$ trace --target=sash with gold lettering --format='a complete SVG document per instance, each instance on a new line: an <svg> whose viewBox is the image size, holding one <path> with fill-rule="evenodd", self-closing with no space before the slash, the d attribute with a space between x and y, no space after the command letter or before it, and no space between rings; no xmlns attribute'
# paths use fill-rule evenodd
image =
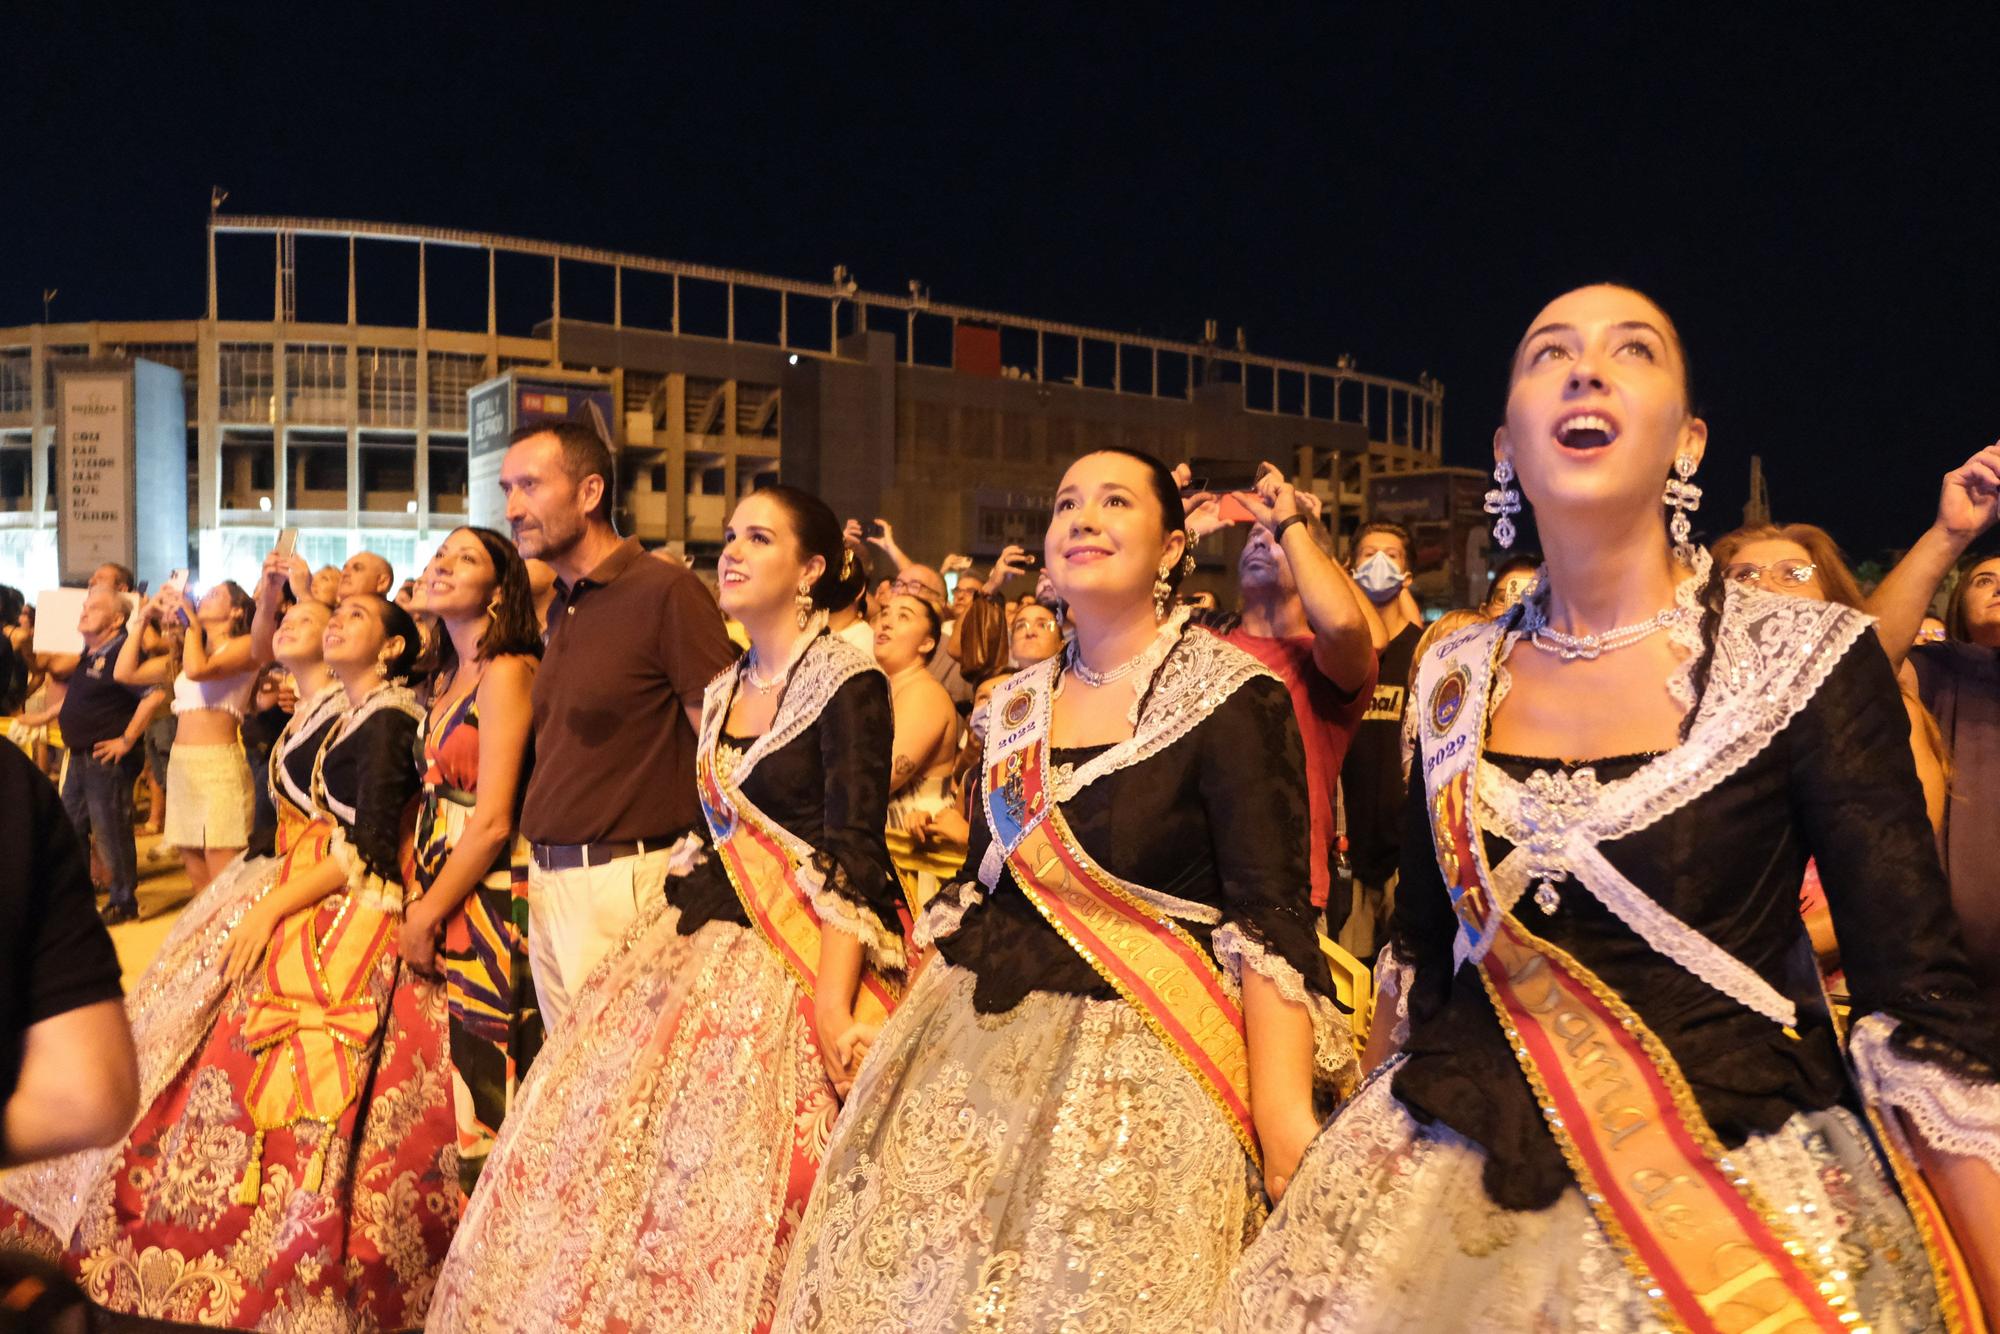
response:
<svg viewBox="0 0 2000 1334"><path fill-rule="evenodd" d="M1247 1043L1242 1008L1214 961L1160 903L1161 897L1122 880L1095 863L1070 831L1048 783L1048 724L1054 664L1019 674L995 693L983 796L991 832L1017 885L1042 916L1140 1015L1214 1102L1253 1161L1262 1163L1250 1110Z"/></svg>
<svg viewBox="0 0 2000 1334"><path fill-rule="evenodd" d="M1859 1320L1846 1285L1807 1272L1802 1244L1789 1235L1713 1134L1673 1056L1618 995L1571 955L1527 931L1497 896L1473 811L1473 782L1482 744L1494 665L1505 641L1500 625L1471 628L1438 644L1419 666L1416 696L1424 780L1438 860L1461 927L1454 957L1475 962L1500 1022L1588 1203L1663 1318L1675 1329L1718 1334L1848 1330Z"/></svg>
<svg viewBox="0 0 2000 1334"><path fill-rule="evenodd" d="M751 923L798 981L808 1006L815 992L822 924L806 879L819 873L810 865L814 849L764 813L744 795L738 783L757 758L782 745L810 725L841 684L858 672L876 669L873 662L841 640L820 634L807 640L789 667L789 682L771 726L729 776L719 772L716 763L717 739L733 698L738 669L732 667L710 684L704 701L703 734L696 765L698 794L716 853ZM881 1025L899 1000L899 986L872 961L865 963L853 1009L857 1022Z"/></svg>

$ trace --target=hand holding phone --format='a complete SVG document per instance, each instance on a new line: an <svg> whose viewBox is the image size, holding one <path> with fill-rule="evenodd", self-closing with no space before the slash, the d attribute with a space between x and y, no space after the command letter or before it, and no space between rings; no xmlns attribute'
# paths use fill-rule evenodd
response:
<svg viewBox="0 0 2000 1334"><path fill-rule="evenodd" d="M289 557L294 553L299 533L299 528L289 526L281 530L274 549L279 556Z"/></svg>

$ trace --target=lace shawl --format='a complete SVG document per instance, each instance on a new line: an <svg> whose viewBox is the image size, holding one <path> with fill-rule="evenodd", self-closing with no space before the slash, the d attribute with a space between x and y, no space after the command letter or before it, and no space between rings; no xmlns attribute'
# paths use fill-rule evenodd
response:
<svg viewBox="0 0 2000 1334"><path fill-rule="evenodd" d="M755 809L742 787L760 763L818 722L840 688L854 677L881 670L872 658L838 636L824 633L823 612L794 646L782 670L786 680L770 727L747 747L726 776L718 775L726 800ZM821 924L861 941L869 963L885 971L901 971L906 965L902 934L889 928L850 883L847 871L837 859L809 845L775 819L763 820L796 864L799 883L806 890ZM715 753L741 677L748 669L747 657L715 677L704 693L700 744L703 755Z"/></svg>

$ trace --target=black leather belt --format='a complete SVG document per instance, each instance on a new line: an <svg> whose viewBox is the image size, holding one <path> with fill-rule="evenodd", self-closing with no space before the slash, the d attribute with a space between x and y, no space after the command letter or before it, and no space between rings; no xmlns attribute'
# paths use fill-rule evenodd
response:
<svg viewBox="0 0 2000 1334"><path fill-rule="evenodd" d="M605 864L617 859L639 855L649 850L656 850L667 846L668 840L647 840L635 842L599 842L576 845L530 844L534 863L543 870L558 871Z"/></svg>

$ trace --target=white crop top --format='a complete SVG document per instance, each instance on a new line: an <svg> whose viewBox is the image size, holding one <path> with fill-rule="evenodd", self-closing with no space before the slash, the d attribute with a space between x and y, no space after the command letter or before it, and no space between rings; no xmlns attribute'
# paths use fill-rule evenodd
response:
<svg viewBox="0 0 2000 1334"><path fill-rule="evenodd" d="M228 712L240 720L243 716L258 673L253 669L247 672L203 682L193 681L184 670L174 680L172 711L176 715L204 709L218 709Z"/></svg>

